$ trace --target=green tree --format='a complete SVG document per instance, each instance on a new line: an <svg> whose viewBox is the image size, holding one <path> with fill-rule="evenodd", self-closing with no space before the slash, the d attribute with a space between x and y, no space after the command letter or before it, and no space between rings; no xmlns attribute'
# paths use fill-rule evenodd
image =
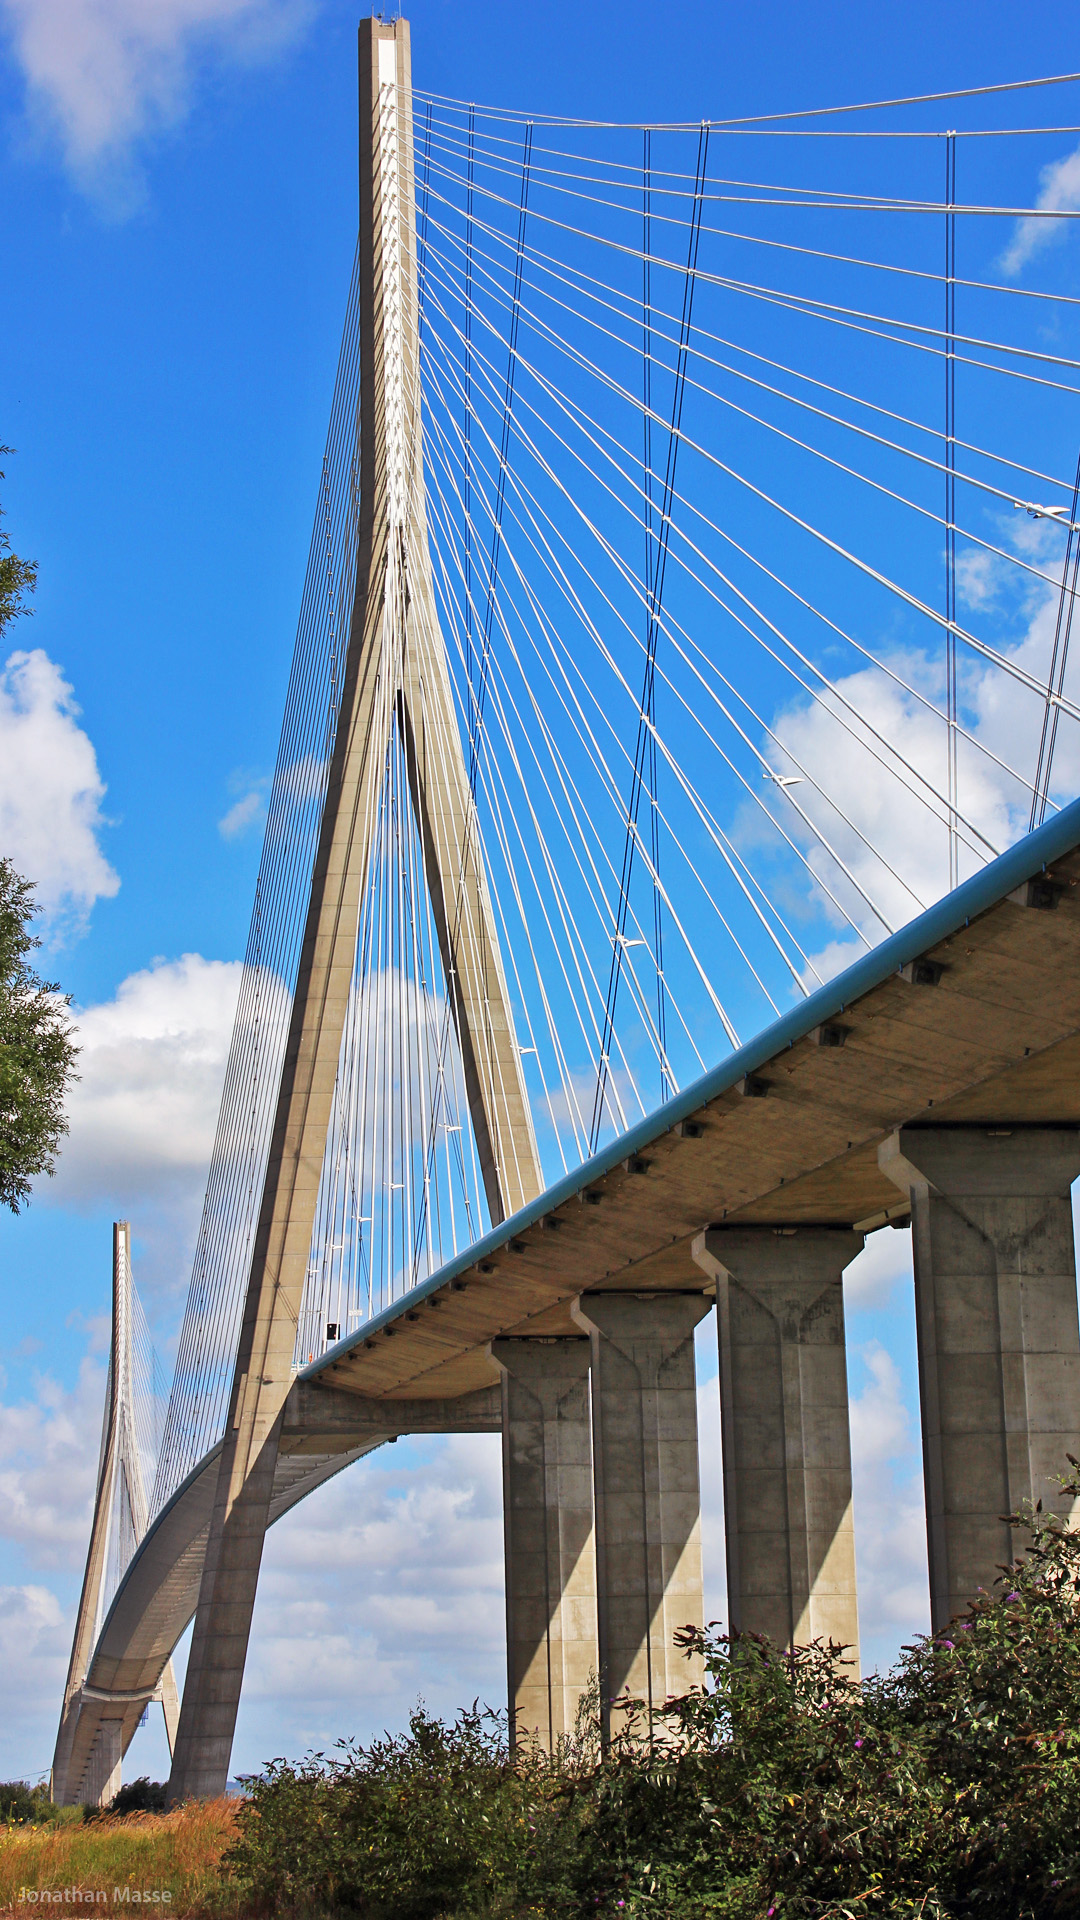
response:
<svg viewBox="0 0 1080 1920"><path fill-rule="evenodd" d="M56 983L43 980L29 964L28 955L41 944L27 929L33 914L33 887L6 857L0 857L0 1202L18 1214L36 1174L53 1172L60 1139L67 1129L63 1106L76 1055L68 1012L69 1000L61 995ZM13 618L27 611L23 595L35 587L37 566L13 553L6 533L0 525L0 638ZM0 455L11 450L0 446Z"/></svg>
<svg viewBox="0 0 1080 1920"><path fill-rule="evenodd" d="M9 537L0 525L0 638L12 619L31 610L25 606L23 596L27 592L33 592L36 584L37 563L25 561L11 551ZM12 451L8 446L0 446L0 458ZM0 481L5 477L0 469ZM4 517L0 509L0 520Z"/></svg>
<svg viewBox="0 0 1080 1920"><path fill-rule="evenodd" d="M32 1178L41 1172L53 1173L59 1142L68 1129L63 1104L77 1054L68 1010L70 1002L54 982L43 980L29 964L28 955L41 944L27 929L33 913L33 885L18 874L9 859L0 857L0 1202L17 1214L29 1195Z"/></svg>

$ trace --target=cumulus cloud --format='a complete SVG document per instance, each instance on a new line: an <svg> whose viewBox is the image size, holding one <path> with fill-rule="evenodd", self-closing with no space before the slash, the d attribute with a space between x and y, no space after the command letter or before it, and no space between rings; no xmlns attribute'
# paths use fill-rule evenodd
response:
<svg viewBox="0 0 1080 1920"><path fill-rule="evenodd" d="M70 1649L75 1600L88 1546L105 1387L108 1327L94 1324L74 1385L68 1389L49 1374L38 1375L27 1397L0 1401L0 1558L9 1577L22 1574L27 1582L0 1585L0 1777L36 1777L49 1762Z"/></svg>
<svg viewBox="0 0 1080 1920"><path fill-rule="evenodd" d="M885 1228L869 1233L862 1252L846 1271L844 1278L844 1297L847 1310L867 1310L886 1306L897 1282L906 1281L910 1286L912 1271L912 1252L910 1227Z"/></svg>
<svg viewBox="0 0 1080 1920"><path fill-rule="evenodd" d="M36 1569L49 1568L73 1572L82 1565L87 1546L105 1387L105 1368L101 1357L91 1353L84 1357L74 1389L66 1390L49 1376L38 1377L33 1398L16 1404L0 1404L0 1537L17 1546Z"/></svg>
<svg viewBox="0 0 1080 1920"><path fill-rule="evenodd" d="M859 1350L870 1377L862 1392L851 1400L851 1416L855 1528L860 1627L864 1671L890 1664L902 1644L929 1628L929 1596L925 1518L920 1453L912 1411L905 1403L899 1369L890 1354L876 1341Z"/></svg>
<svg viewBox="0 0 1080 1920"><path fill-rule="evenodd" d="M1072 153L1041 169L1039 191L1034 205L1050 214L1077 210L1080 206L1080 147ZM1047 217L1028 217L1017 222L1012 238L1001 259L1002 271L1016 276L1034 255L1044 249L1050 242L1061 238L1069 221Z"/></svg>
<svg viewBox="0 0 1080 1920"><path fill-rule="evenodd" d="M85 189L129 202L138 185L129 165L132 148L149 134L178 124L188 112L199 76L210 64L249 63L274 57L292 42L314 10L315 0L0 0L12 45L26 80L28 105L33 120L59 142L70 171Z"/></svg>
<svg viewBox="0 0 1080 1920"><path fill-rule="evenodd" d="M36 1699L43 1677L39 1656L44 1650L50 1679L54 1681L58 1699L63 1682L68 1650L64 1643L66 1621L60 1604L50 1589L37 1585L0 1587L0 1669L7 1677L6 1693L9 1701L13 1695L24 1700Z"/></svg>
<svg viewBox="0 0 1080 1920"><path fill-rule="evenodd" d="M948 840L939 799L947 789L946 731L940 717L920 696L940 697L939 669L923 657L892 662L912 692L873 666L843 678L837 689L858 719L831 694L820 704L791 709L776 726L785 750L812 778L799 791L801 804L848 871L821 848L811 856L815 867L870 937L879 938L883 929L876 908L893 927L901 924L948 889ZM994 846L1003 847L1014 836L1011 812L1023 796L1017 782L1010 793L989 761L960 742L960 780L963 814ZM972 872L982 863L978 851L962 848L962 872Z"/></svg>
<svg viewBox="0 0 1080 1920"><path fill-rule="evenodd" d="M69 1655L72 1621L52 1590L39 1584L0 1586L0 1752L4 1778L41 1778L50 1762Z"/></svg>
<svg viewBox="0 0 1080 1920"><path fill-rule="evenodd" d="M776 773L800 776L789 794L774 782L768 803L803 849L818 886L811 903L836 929L803 976L810 989L839 972L884 936L945 894L949 885L947 734L943 719L944 665L942 654L898 651L839 679L816 700L793 703L774 718L772 739L764 743ZM1027 831L1031 802L1030 781L1037 761L1046 698L960 643L957 662L959 718L966 733L957 740L957 773L960 815L959 874L963 880ZM1011 567L1005 557L960 553L957 585L967 606L989 609L1019 637L994 640L1002 657L1038 684L1047 682L1058 612L1059 589ZM1018 515L1002 523L1001 537L1052 576L1060 568L1065 534L1054 522ZM1057 738L1050 798L1069 799L1080 789L1080 728L1063 713ZM1080 683L1076 663L1071 660L1064 693L1075 704ZM761 837L743 818L743 838Z"/></svg>
<svg viewBox="0 0 1080 1920"><path fill-rule="evenodd" d="M241 962L209 961L194 953L172 962L161 961L124 979L112 1000L76 1011L81 1078L70 1099L70 1135L48 1197L77 1206L96 1205L108 1197L117 1208L138 1200L184 1197L201 1186L209 1159L242 970Z"/></svg>
<svg viewBox="0 0 1080 1920"><path fill-rule="evenodd" d="M723 1478L715 1316L711 1314L697 1328L699 1466L700 1480L702 1549L705 1620L727 1622L726 1546L725 1540Z"/></svg>
<svg viewBox="0 0 1080 1920"><path fill-rule="evenodd" d="M593 1114L596 1091L596 1071L566 1069L560 1083L532 1096L534 1121L542 1138L548 1126L557 1142L561 1142L569 1164L583 1155ZM603 1125L620 1133L633 1125L642 1115L641 1095L630 1072L623 1063L612 1063L605 1084ZM529 1061L527 1048L523 1063L528 1077Z"/></svg>
<svg viewBox="0 0 1080 1920"><path fill-rule="evenodd" d="M367 1738L404 1725L411 1705L421 1695L433 1711L451 1714L477 1696L496 1707L505 1699L505 1646L500 1441L494 1434L404 1440L351 1467L292 1511L271 1531L265 1548L233 1769L257 1768L272 1754L330 1745L344 1734Z"/></svg>
<svg viewBox="0 0 1080 1920"><path fill-rule="evenodd" d="M121 883L102 851L98 838L105 824L101 809L105 791L92 742L78 723L79 709L60 668L40 649L12 653L0 673L0 848L37 887L36 897L50 935L56 940L81 928L96 899L115 895Z"/></svg>
<svg viewBox="0 0 1080 1920"><path fill-rule="evenodd" d="M0 1776L34 1778L49 1764L71 1643L75 1599L88 1545L105 1387L105 1359L100 1349L107 1341L107 1328L94 1326L75 1384L68 1389L49 1375L39 1375L28 1398L0 1402L0 1558L7 1574L27 1574L26 1583L0 1584Z"/></svg>
<svg viewBox="0 0 1080 1920"><path fill-rule="evenodd" d="M103 1210L132 1221L137 1241L139 1284L151 1293L173 1293L185 1284L200 1214L223 1084L242 969L241 962L208 961L196 953L171 961L160 960L123 980L112 999L76 1011L80 1079L69 1096L70 1133L62 1148L55 1177L37 1183L38 1203L89 1211Z"/></svg>
<svg viewBox="0 0 1080 1920"><path fill-rule="evenodd" d="M1002 570L1005 564L998 556L984 549L968 546L956 555L956 576L958 599L968 609L980 610L996 602L1002 583Z"/></svg>

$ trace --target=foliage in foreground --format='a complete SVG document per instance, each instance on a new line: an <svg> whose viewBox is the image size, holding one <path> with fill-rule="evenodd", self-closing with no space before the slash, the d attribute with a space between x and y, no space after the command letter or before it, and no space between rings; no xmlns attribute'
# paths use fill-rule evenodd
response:
<svg viewBox="0 0 1080 1920"><path fill-rule="evenodd" d="M91 1804L82 1805L81 1814L86 1823L138 1813L164 1813L166 1797L166 1783L151 1781L148 1776L141 1776L133 1781L123 1784L110 1802L104 1808Z"/></svg>
<svg viewBox="0 0 1080 1920"><path fill-rule="evenodd" d="M1057 1920L1080 1913L1080 1538L1038 1510L1013 1522L1028 1529L1030 1544L1001 1583L944 1632L910 1647L892 1674L857 1685L844 1678L839 1648L818 1646L787 1656L756 1636L683 1635L706 1658L707 1684L654 1718L652 1742L626 1739L601 1761L578 1739L552 1761L534 1753L511 1764L500 1723L474 1709L449 1727L417 1711L407 1735L292 1766L277 1760L239 1813L239 1837L224 1861L227 1883L259 1912L355 1913L365 1920L451 1920L600 1915L741 1920L864 1920L876 1914L936 1920Z"/></svg>
<svg viewBox="0 0 1080 1920"><path fill-rule="evenodd" d="M0 1202L16 1214L29 1195L32 1178L43 1172L52 1174L60 1141L67 1128L62 1105L76 1055L67 1007L55 983L42 980L29 964L28 955L41 943L26 931L34 910L32 884L18 874L9 859L0 856ZM10 622L28 612L23 595L34 590L37 568L11 551L9 538L0 524L0 639ZM0 446L0 457L11 450Z"/></svg>
<svg viewBox="0 0 1080 1920"><path fill-rule="evenodd" d="M26 1780L0 1781L0 1821L10 1824L38 1824L52 1818L56 1811L49 1797L47 1788L40 1784L33 1786Z"/></svg>
<svg viewBox="0 0 1080 1920"><path fill-rule="evenodd" d="M237 1899L221 1893L218 1864L223 1851L234 1836L237 1802L225 1798L198 1803L168 1815L136 1814L84 1824L78 1819L62 1826L0 1828L0 1911L27 1912L19 1891L82 1889L84 1893L105 1892L107 1912L132 1907L131 1890L155 1889L170 1894L167 1902L154 1903L156 1912L168 1912L175 1920L212 1911L218 1920L229 1920L241 1910ZM79 1907L100 1911L84 1899Z"/></svg>
<svg viewBox="0 0 1080 1920"><path fill-rule="evenodd" d="M0 526L0 638L11 620L29 611L23 600L24 593L34 591L37 574L37 563L25 561L11 551L10 541L5 531ZM0 458L12 451L8 446L0 446ZM5 477L0 470L0 480Z"/></svg>
<svg viewBox="0 0 1080 1920"><path fill-rule="evenodd" d="M69 1000L61 995L56 983L41 979L29 963L28 954L41 943L27 931L34 910L32 886L16 872L9 859L0 857L0 1202L18 1214L36 1174L53 1172L56 1152L67 1127L63 1103L77 1053L68 1012Z"/></svg>

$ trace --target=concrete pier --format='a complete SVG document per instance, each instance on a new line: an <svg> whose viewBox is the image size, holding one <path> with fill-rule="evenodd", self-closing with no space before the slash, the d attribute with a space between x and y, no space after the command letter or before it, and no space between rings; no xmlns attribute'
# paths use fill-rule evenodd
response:
<svg viewBox="0 0 1080 1920"><path fill-rule="evenodd" d="M508 1680L511 1741L535 1739L548 1751L574 1729L579 1700L597 1670L596 1579L589 1396L590 1342L585 1338L498 1338L489 1349L502 1370L502 1426Z"/></svg>
<svg viewBox="0 0 1080 1920"><path fill-rule="evenodd" d="M591 1338L593 1448L601 1715L606 1739L622 1718L612 1705L626 1692L656 1707L701 1679L700 1663L686 1660L673 1644L674 1631L687 1624L703 1625L703 1605L694 1328L710 1309L704 1295L675 1293L648 1295L595 1293L582 1295L572 1313Z"/></svg>
<svg viewBox="0 0 1080 1920"><path fill-rule="evenodd" d="M122 1750L123 1720L119 1717L103 1719L88 1764L85 1785L86 1803L94 1806L107 1807L120 1789L122 1782Z"/></svg>
<svg viewBox="0 0 1080 1920"><path fill-rule="evenodd" d="M932 1619L938 1628L967 1604L979 1588L991 1589L1001 1564L1015 1556L1016 1538L1001 1519L1026 1499L1065 1509L1057 1478L1067 1471L1066 1452L1080 1456L1080 1339L1070 1187L1080 1172L1080 1132L1072 1126L902 1128L880 1147L879 1165L911 1199Z"/></svg>
<svg viewBox="0 0 1080 1920"><path fill-rule="evenodd" d="M864 1245L862 1236L846 1228L711 1228L694 1243L694 1258L716 1282L729 1606L732 1629L765 1633L783 1646L805 1645L818 1638L843 1643L857 1675L859 1654L842 1273Z"/></svg>

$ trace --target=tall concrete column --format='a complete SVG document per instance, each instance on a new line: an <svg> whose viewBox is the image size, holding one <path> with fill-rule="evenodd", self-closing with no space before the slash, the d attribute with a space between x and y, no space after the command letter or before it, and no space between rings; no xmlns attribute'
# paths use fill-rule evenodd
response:
<svg viewBox="0 0 1080 1920"><path fill-rule="evenodd" d="M589 1402L590 1343L582 1338L498 1338L489 1349L502 1370L502 1425L509 1711L512 1738L536 1738L548 1752L574 1728L579 1701L597 1667L596 1579Z"/></svg>
<svg viewBox="0 0 1080 1920"><path fill-rule="evenodd" d="M109 1718L102 1721L88 1761L83 1788L86 1803L93 1806L107 1807L120 1789L122 1782L122 1745L123 1723L122 1718Z"/></svg>
<svg viewBox="0 0 1080 1920"><path fill-rule="evenodd" d="M729 1614L732 1629L762 1633L785 1647L832 1639L845 1645L857 1674L859 1653L842 1273L864 1245L862 1236L846 1229L714 1228L698 1237L693 1256L717 1284Z"/></svg>
<svg viewBox="0 0 1080 1920"><path fill-rule="evenodd" d="M1075 1128L985 1127L903 1128L882 1145L878 1156L883 1169L911 1198L932 1620L936 1629L967 1605L980 1587L990 1589L1001 1565L1015 1555L1015 1537L1001 1519L1028 1499L1064 1511L1068 1506L1056 1480L1068 1470L1066 1452L1080 1456L1080 1339L1070 1187L1080 1172L1080 1136Z"/></svg>
<svg viewBox="0 0 1080 1920"><path fill-rule="evenodd" d="M678 1627L703 1624L700 1509L694 1328L710 1309L708 1300L699 1294L585 1294L573 1310L575 1318L591 1335L593 1451L597 1549L598 1637L602 1725L607 1739L620 1717L611 1706L625 1691L655 1707L701 1680L700 1664L687 1661L672 1643Z"/></svg>

